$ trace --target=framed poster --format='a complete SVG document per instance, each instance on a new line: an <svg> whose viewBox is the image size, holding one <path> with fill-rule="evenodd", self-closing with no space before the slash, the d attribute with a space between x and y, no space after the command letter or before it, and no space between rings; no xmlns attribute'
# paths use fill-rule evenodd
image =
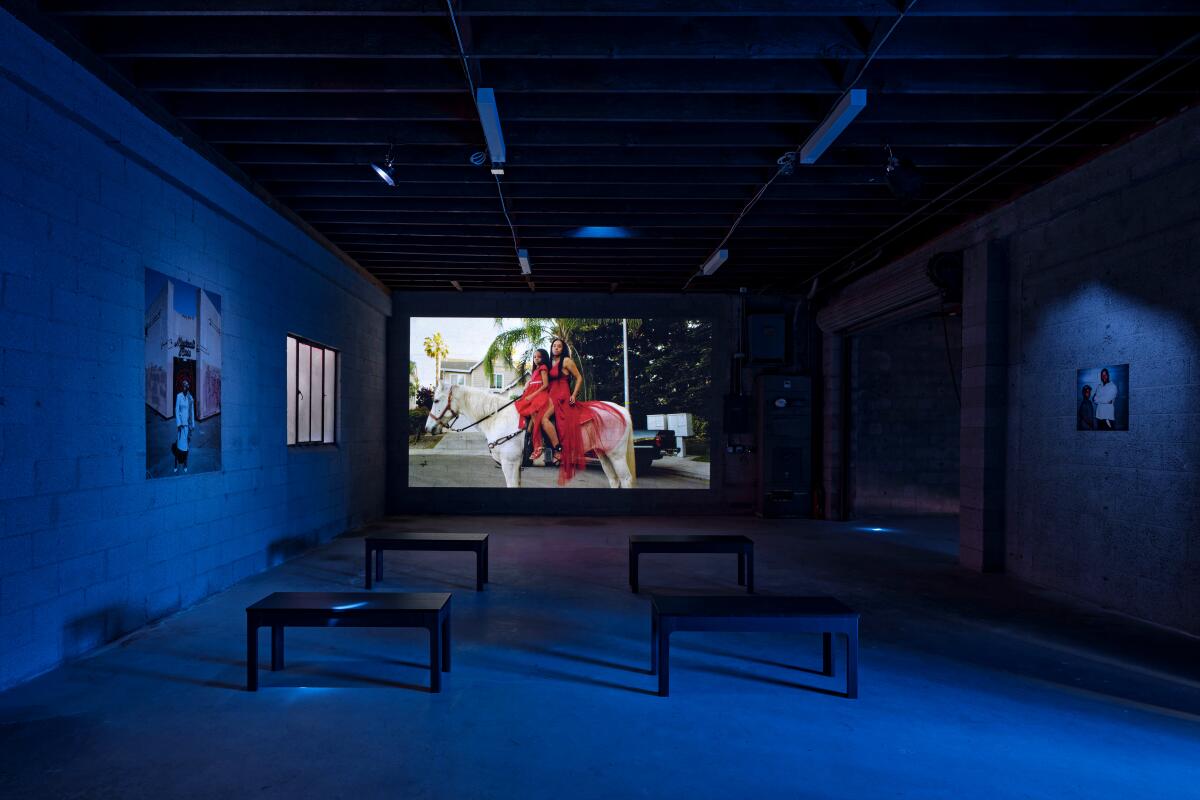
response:
<svg viewBox="0 0 1200 800"><path fill-rule="evenodd" d="M1075 399L1077 410L1077 431L1127 431L1129 426L1129 364L1101 366L1079 369L1077 375Z"/></svg>
<svg viewBox="0 0 1200 800"><path fill-rule="evenodd" d="M219 470L221 457L222 358L221 296L147 268L145 282L146 477L151 478Z"/></svg>

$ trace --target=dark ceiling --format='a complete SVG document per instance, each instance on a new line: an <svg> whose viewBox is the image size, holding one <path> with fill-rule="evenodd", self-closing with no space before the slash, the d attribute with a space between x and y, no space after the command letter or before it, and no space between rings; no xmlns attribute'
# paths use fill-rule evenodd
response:
<svg viewBox="0 0 1200 800"><path fill-rule="evenodd" d="M725 237L748 201L775 175L777 159L803 142L851 85L869 90L869 106L817 163L776 179L728 241L729 259L716 275L692 281L691 290L796 291L822 272L822 286L877 265L1087 159L1099 151L1178 113L1200 97L1200 0L700 0L453 0L453 12L436 0L52 0L37 7L389 287L524 289L512 237L529 250L537 290L679 290ZM476 86L494 88L508 150L507 170L498 187L488 169L468 163L485 141L466 77L469 68ZM884 182L885 144L916 163L925 184L917 200L897 200ZM397 186L389 189L369 168L395 144ZM574 238L580 226L624 226L630 239ZM506 222L498 189L502 190L514 230ZM470 65L460 58L455 21Z"/></svg>

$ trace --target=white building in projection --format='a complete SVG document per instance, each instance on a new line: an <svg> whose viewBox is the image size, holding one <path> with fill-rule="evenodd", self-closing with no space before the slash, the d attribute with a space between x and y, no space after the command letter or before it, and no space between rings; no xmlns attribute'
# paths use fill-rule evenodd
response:
<svg viewBox="0 0 1200 800"><path fill-rule="evenodd" d="M165 419L174 415L174 396L182 377L194 375L192 390L195 397L197 419L205 419L221 412L222 319L220 313L209 294L195 287L168 279L159 294L148 306L145 318L145 369L146 403ZM175 298L177 292L194 292L198 314L194 316L176 311Z"/></svg>

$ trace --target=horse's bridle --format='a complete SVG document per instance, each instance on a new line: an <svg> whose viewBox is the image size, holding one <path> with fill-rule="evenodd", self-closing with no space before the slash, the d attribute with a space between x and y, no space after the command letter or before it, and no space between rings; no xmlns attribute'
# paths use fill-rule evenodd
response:
<svg viewBox="0 0 1200 800"><path fill-rule="evenodd" d="M451 402L454 386L451 386L447 394L445 407L441 413L435 417L431 409L427 416L437 424L452 432L463 432L477 425L515 403L515 399L467 426L461 429L453 429L453 424L458 420L460 413L452 409ZM502 437L494 442L487 442L490 450L524 433L526 429L522 428L511 434ZM448 422L444 421L447 414L453 414Z"/></svg>
<svg viewBox="0 0 1200 800"><path fill-rule="evenodd" d="M453 393L453 386L451 386L447 394L445 407L441 413L436 417L432 414L432 408L427 416L439 425L453 431L452 425L456 422L460 413L452 410L451 401ZM452 413L453 415L448 423L442 422L448 413Z"/></svg>

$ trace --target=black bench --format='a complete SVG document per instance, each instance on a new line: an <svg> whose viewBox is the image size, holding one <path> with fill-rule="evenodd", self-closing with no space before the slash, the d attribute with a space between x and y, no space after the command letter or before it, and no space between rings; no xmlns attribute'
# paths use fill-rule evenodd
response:
<svg viewBox="0 0 1200 800"><path fill-rule="evenodd" d="M374 555L374 582L383 581L383 550L428 551L473 551L476 555L476 590L480 592L488 581L488 534L438 533L420 533L389 531L367 532L364 539L365 559L365 589L372 589L372 559Z"/></svg>
<svg viewBox="0 0 1200 800"><path fill-rule="evenodd" d="M442 671L450 672L450 593L376 593L276 592L247 608L247 690L256 692L258 681L258 628L271 627L271 671L284 669L284 627L424 627L430 632L430 653L431 692L440 692Z"/></svg>
<svg viewBox="0 0 1200 800"><path fill-rule="evenodd" d="M847 643L846 697L857 698L858 642L859 614L836 599L828 597L773 597L736 595L732 596L653 596L651 610L651 674L659 674L659 696L669 696L669 646L671 633L678 631L774 631L823 634L822 675L833 676L832 638L834 634L845 635Z"/></svg>
<svg viewBox="0 0 1200 800"><path fill-rule="evenodd" d="M644 553L736 553L738 557L738 585L746 585L749 593L754 593L753 550L753 541L744 535L630 535L629 540L629 583L634 593L639 592L639 556Z"/></svg>

